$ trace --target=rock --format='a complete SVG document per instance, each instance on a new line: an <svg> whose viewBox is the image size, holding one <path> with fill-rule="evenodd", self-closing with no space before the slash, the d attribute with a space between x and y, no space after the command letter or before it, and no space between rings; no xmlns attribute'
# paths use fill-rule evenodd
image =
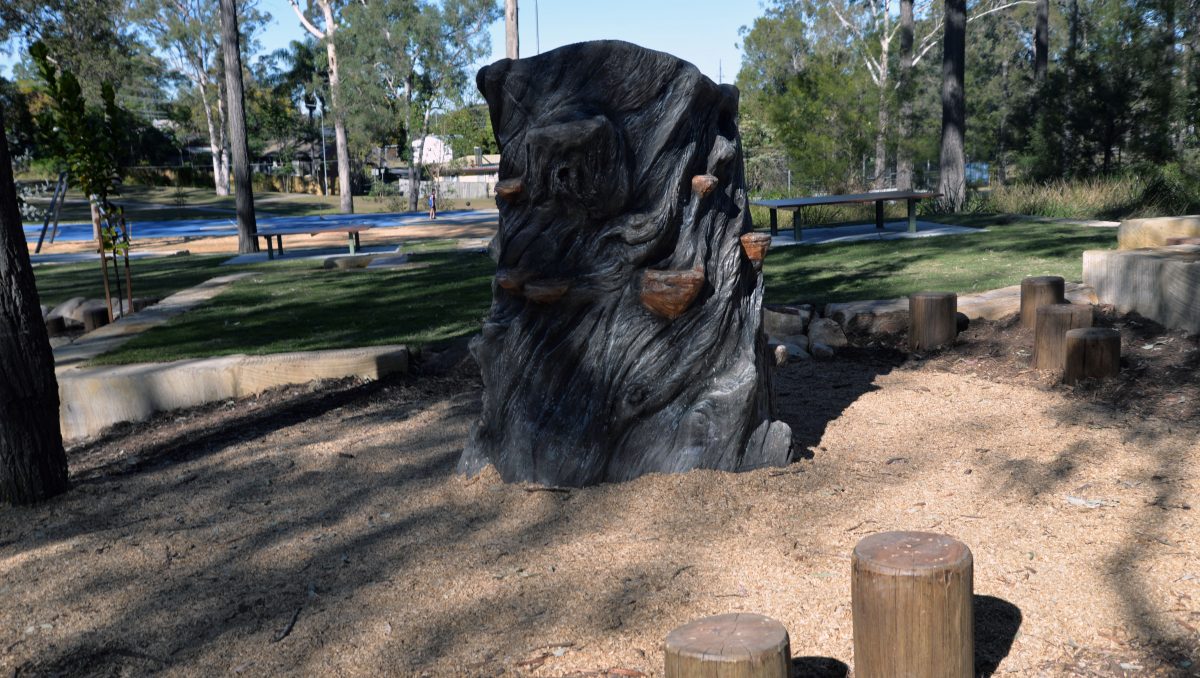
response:
<svg viewBox="0 0 1200 678"><path fill-rule="evenodd" d="M784 344L771 342L768 347L769 353L772 356L775 367L782 367L786 365L788 361L789 353L788 347Z"/></svg>
<svg viewBox="0 0 1200 678"><path fill-rule="evenodd" d="M835 353L834 349L827 345L819 343L812 343L811 348L812 356L819 360L827 360L833 358Z"/></svg>
<svg viewBox="0 0 1200 678"><path fill-rule="evenodd" d="M374 259L375 255L345 255L341 256L330 257L324 260L323 267L326 269L350 270L355 269L366 268Z"/></svg>
<svg viewBox="0 0 1200 678"><path fill-rule="evenodd" d="M794 344L802 349L807 350L809 346L809 338L805 335L799 335L773 336L768 336L768 341L780 344Z"/></svg>
<svg viewBox="0 0 1200 678"><path fill-rule="evenodd" d="M764 327L768 335L780 337L802 335L806 334L808 325L813 315L813 308L809 305L788 305L784 306L775 306L764 308Z"/></svg>
<svg viewBox="0 0 1200 678"><path fill-rule="evenodd" d="M835 320L828 318L821 318L812 321L809 327L808 335L810 342L810 347L815 349L816 344L832 348L847 346L848 341L842 328Z"/></svg>
<svg viewBox="0 0 1200 678"><path fill-rule="evenodd" d="M41 314L44 320L46 319L50 311L49 307L45 305L40 305Z"/></svg>
<svg viewBox="0 0 1200 678"><path fill-rule="evenodd" d="M787 352L789 358L800 361L807 361L812 357L806 350L794 344L786 343L783 346Z"/></svg>
<svg viewBox="0 0 1200 678"><path fill-rule="evenodd" d="M87 302L87 299L83 297L74 297L54 307L50 312L47 317L52 317L56 316L61 317L69 324L82 324L81 318L75 315L81 305Z"/></svg>
<svg viewBox="0 0 1200 678"><path fill-rule="evenodd" d="M828 304L826 308L826 316L836 321L847 335L862 335L895 334L907 330L908 322L907 299Z"/></svg>

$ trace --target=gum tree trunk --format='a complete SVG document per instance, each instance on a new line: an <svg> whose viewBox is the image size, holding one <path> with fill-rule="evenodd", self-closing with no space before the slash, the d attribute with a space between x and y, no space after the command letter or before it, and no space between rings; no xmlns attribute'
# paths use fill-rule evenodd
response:
<svg viewBox="0 0 1200 678"><path fill-rule="evenodd" d="M951 211L960 211L966 200L966 190L964 149L965 129L965 96L964 91L966 7L965 0L945 0L945 31L944 35L942 105L942 126L939 191L943 194L942 203Z"/></svg>
<svg viewBox="0 0 1200 678"><path fill-rule="evenodd" d="M59 404L53 357L40 309L40 304L18 208L3 123L3 112L0 108L0 503L28 504L60 494L68 489L67 465L59 425Z"/></svg>
<svg viewBox="0 0 1200 678"><path fill-rule="evenodd" d="M231 144L240 253L250 253L259 251L253 195L244 109L244 98L240 52L240 37L238 31L235 0L220 0L220 9L222 28L222 48L229 105L228 119L230 144Z"/></svg>
<svg viewBox="0 0 1200 678"><path fill-rule="evenodd" d="M911 190L913 182L913 165L910 138L912 127L913 105L913 84L912 80L913 60L914 27L913 0L901 0L900 25L900 63L898 81L898 95L900 100L898 128L896 189Z"/></svg>
<svg viewBox="0 0 1200 678"><path fill-rule="evenodd" d="M492 124L502 153L497 195L501 223L491 248L498 265L490 313L472 347L484 381L483 409L458 466L461 473L473 474L492 463L505 480L572 486L627 480L650 472L680 472L697 468L744 470L790 462L791 433L788 425L770 420L772 402L762 321L761 251L741 242L751 229L737 121L738 93L734 86L718 86L685 61L623 42L605 41L571 45L529 58L500 61L481 70L476 80L490 107Z"/></svg>

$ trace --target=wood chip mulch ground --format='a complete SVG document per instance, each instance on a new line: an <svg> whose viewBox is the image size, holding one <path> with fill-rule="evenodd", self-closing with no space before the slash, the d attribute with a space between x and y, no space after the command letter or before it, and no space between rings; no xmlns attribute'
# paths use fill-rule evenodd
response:
<svg viewBox="0 0 1200 678"><path fill-rule="evenodd" d="M502 484L492 474L468 481L454 476L453 467L479 403L479 385L470 362L452 350L425 363L425 374L371 384L345 382L276 391L257 398L166 415L70 450L75 489L46 505L0 511L0 675L140 675L659 676L667 631L697 617L735 611L762 612L786 624L799 676L847 676L853 670L848 558L857 540L891 528L938 531L963 539L974 551L979 674L1028 676L1200 676L1200 428L1200 350L1195 339L1108 312L1098 322L1122 329L1126 356L1120 379L1069 389L1028 368L1029 336L1012 323L976 323L950 348L918 359L896 350L903 338L878 339L844 350L832 361L789 365L775 374L780 416L793 426L802 459L789 467L735 475L704 471L565 492Z"/></svg>

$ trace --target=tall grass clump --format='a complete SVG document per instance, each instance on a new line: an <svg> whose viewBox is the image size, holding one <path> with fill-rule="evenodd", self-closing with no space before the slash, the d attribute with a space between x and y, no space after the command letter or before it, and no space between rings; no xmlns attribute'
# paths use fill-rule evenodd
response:
<svg viewBox="0 0 1200 678"><path fill-rule="evenodd" d="M1200 179L1175 165L1119 175L1078 179L1060 179L1042 183L1017 183L996 187L981 195L975 209L979 211L1030 215L1057 218L1118 219L1183 214L1200 210Z"/></svg>

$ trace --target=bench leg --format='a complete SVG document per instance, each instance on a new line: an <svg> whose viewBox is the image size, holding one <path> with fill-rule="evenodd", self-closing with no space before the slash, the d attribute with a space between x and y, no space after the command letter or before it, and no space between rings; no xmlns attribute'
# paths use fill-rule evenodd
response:
<svg viewBox="0 0 1200 678"><path fill-rule="evenodd" d="M282 258L284 253L282 242L282 235L276 235L277 243L277 249L280 257Z"/></svg>
<svg viewBox="0 0 1200 678"><path fill-rule="evenodd" d="M349 251L350 255L355 255L359 244L358 237L358 233L349 233L348 235Z"/></svg>
<svg viewBox="0 0 1200 678"><path fill-rule="evenodd" d="M876 200L875 203L875 221L877 230L883 230L884 226L884 202Z"/></svg>
<svg viewBox="0 0 1200 678"><path fill-rule="evenodd" d="M779 235L778 234L777 209L772 208L769 210L770 214L770 234L773 236Z"/></svg>
<svg viewBox="0 0 1200 678"><path fill-rule="evenodd" d="M801 208L797 207L793 212L793 236L795 241L799 243L802 239L803 219Z"/></svg>
<svg viewBox="0 0 1200 678"><path fill-rule="evenodd" d="M268 259L272 260L275 258L273 245L271 236L266 236L266 241L268 252Z"/></svg>
<svg viewBox="0 0 1200 678"><path fill-rule="evenodd" d="M917 233L916 210L916 200L911 198L907 200L907 209L908 231L910 233Z"/></svg>

